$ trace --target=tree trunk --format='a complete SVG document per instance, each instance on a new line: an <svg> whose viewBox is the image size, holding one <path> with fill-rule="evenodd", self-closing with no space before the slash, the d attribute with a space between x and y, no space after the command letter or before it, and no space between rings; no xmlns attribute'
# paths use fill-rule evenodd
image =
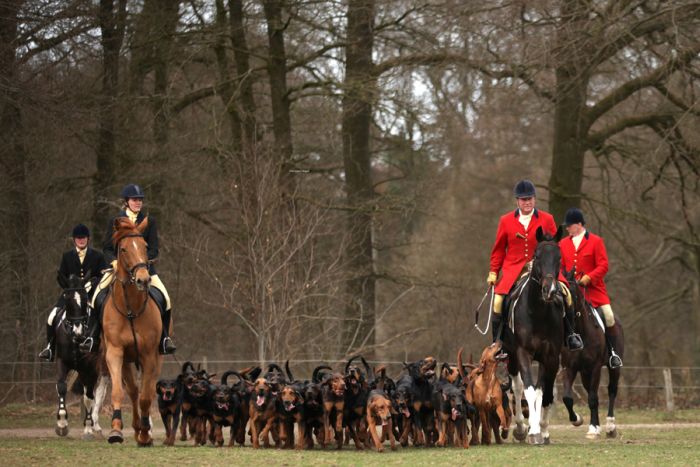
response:
<svg viewBox="0 0 700 467"><path fill-rule="evenodd" d="M282 186L288 189L292 189L289 185L292 181L289 171L291 164L293 150L290 111L290 104L287 89L286 72L286 55L284 37L284 25L282 19L282 10L283 0L265 0L264 5L269 45L269 53L267 66L269 77L271 97L271 105L273 117L273 127L277 157L282 168L280 172Z"/></svg>
<svg viewBox="0 0 700 467"><path fill-rule="evenodd" d="M248 48L243 20L242 0L229 0L230 19L231 29L231 37L237 74L238 86L240 90L240 102L237 111L242 123L242 148L252 148L256 141L256 118L255 120L256 108L252 86L253 78L249 63L249 59L250 53Z"/></svg>
<svg viewBox="0 0 700 467"><path fill-rule="evenodd" d="M117 108L117 98L119 78L119 55L123 40L126 17L126 0L119 0L116 12L113 0L100 0L99 19L103 52L103 67L102 92L100 96L99 125L97 151L97 170L95 175L94 238L102 238L104 234L104 229L110 217L111 208L107 200L114 196L117 177L121 168L116 150L115 135Z"/></svg>
<svg viewBox="0 0 700 467"><path fill-rule="evenodd" d="M580 206L585 150L585 143L589 125L586 119L586 99L589 77L585 52L578 49L577 44L583 43L578 38L584 32L587 8L582 0L565 0L562 9L562 22L558 32L559 56L563 58L556 68L556 93L554 121L554 135L552 165L549 183L550 197L549 209L557 222L562 222L567 208Z"/></svg>
<svg viewBox="0 0 700 467"><path fill-rule="evenodd" d="M14 352L11 359L18 361L31 360L33 335L31 309L29 305L30 290L29 263L29 206L27 184L27 155L24 143L22 116L19 104L20 94L16 56L19 14L23 1L13 0L0 4L0 168L0 190L1 198L0 220L3 226L0 236L0 246L3 252L0 265L2 286L0 296L3 310L0 315L8 327L3 330L2 339L8 345L2 350ZM13 378L28 379L32 371L21 364Z"/></svg>
<svg viewBox="0 0 700 467"><path fill-rule="evenodd" d="M372 232L373 215L372 208L374 193L371 180L370 129L376 82L373 73L372 51L373 47L374 0L349 0L347 15L347 39L344 93L342 104L342 130L343 154L347 199L353 210L348 217L348 227L351 238L347 251L348 261L352 276L347 287L350 298L349 316L357 321L350 321L342 343L341 353L357 348L369 334L374 332L375 314L375 274L373 261ZM371 346L375 341L373 333L366 343Z"/></svg>

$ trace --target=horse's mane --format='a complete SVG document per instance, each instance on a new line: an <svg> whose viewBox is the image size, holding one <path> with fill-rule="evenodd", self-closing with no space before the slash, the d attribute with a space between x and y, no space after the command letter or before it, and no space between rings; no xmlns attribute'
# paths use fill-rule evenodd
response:
<svg viewBox="0 0 700 467"><path fill-rule="evenodd" d="M120 240L129 235L141 235L136 226L131 220L126 217L121 217L114 220L114 231L112 237L113 244L119 244ZM144 222L146 222L148 218L144 218Z"/></svg>

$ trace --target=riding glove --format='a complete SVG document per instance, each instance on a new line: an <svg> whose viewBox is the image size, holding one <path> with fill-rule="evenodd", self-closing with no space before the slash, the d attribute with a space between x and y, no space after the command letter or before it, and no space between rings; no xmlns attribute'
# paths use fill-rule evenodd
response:
<svg viewBox="0 0 700 467"><path fill-rule="evenodd" d="M583 275L579 281L578 281L580 285L585 286L589 285L591 282L591 278L587 275Z"/></svg>
<svg viewBox="0 0 700 467"><path fill-rule="evenodd" d="M496 285L495 284L497 280L497 273L495 272L489 272L487 280L487 284L490 286Z"/></svg>

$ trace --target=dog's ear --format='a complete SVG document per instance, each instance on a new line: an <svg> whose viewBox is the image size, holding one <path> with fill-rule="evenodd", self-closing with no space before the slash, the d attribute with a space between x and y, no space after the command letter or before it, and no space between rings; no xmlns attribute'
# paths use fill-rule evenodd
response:
<svg viewBox="0 0 700 467"><path fill-rule="evenodd" d="M162 380L159 380L156 385L156 392L160 394L162 391Z"/></svg>
<svg viewBox="0 0 700 467"><path fill-rule="evenodd" d="M476 374L479 375L483 374L485 367L483 363L481 363L476 369Z"/></svg>

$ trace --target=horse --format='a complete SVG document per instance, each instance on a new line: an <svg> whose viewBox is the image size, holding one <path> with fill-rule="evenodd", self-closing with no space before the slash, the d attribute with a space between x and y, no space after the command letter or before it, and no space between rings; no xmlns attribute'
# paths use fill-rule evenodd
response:
<svg viewBox="0 0 700 467"><path fill-rule="evenodd" d="M590 439L597 439L601 432L598 409L598 392L602 367L608 363L608 351L605 338L604 322L596 313L591 304L586 301L582 292L577 285L571 288L576 318L576 329L580 331L586 347L582 351L571 352L567 349L562 349L562 365L564 369L563 386L564 390L563 401L568 413L570 422L575 426L580 426L583 422L582 417L576 413L573 407L573 394L572 387L578 373L580 373L583 385L588 395L588 404L590 412L590 423L586 437ZM617 430L615 424L614 408L621 372L620 368L612 369L608 368L609 381L608 386L608 410L606 428L606 436L613 438L617 436ZM622 325L616 316L615 323L619 337L617 352L620 356L624 356L624 342ZM565 275L570 284L575 284L573 270Z"/></svg>
<svg viewBox="0 0 700 467"><path fill-rule="evenodd" d="M106 392L107 377L102 375L103 363L97 354L82 354L79 350L79 344L82 340L88 318L87 307L88 299L85 284L90 279L82 279L72 274L67 278L59 273L58 281L63 290L64 310L57 317L58 322L56 332L56 361L57 381L56 386L58 397L57 422L55 431L58 436L66 436L69 431L66 403L67 386L66 379L70 371L77 371L77 378L71 389L77 395L83 395L81 407L84 429L83 438L92 440L94 433L101 433L101 428L98 422L100 409Z"/></svg>
<svg viewBox="0 0 700 467"><path fill-rule="evenodd" d="M511 313L513 332L507 332L504 338L504 344L509 356L508 371L512 378L516 409L514 437L522 442L527 438L531 445L549 444L549 411L554 400L553 389L559 366L559 359L564 337L563 315L564 307L564 300L559 288L558 280L561 257L558 243L562 236L561 226L554 237L545 234L540 226L535 233L538 243L530 271L527 276L519 281L508 299L513 304ZM529 413L528 422L529 428L526 435L522 406L516 402L522 399L523 391L527 400ZM532 367L533 360L540 362L537 381L533 380Z"/></svg>
<svg viewBox="0 0 700 467"><path fill-rule="evenodd" d="M162 365L162 356L158 352L162 323L159 307L149 294L150 278L148 270L147 246L142 234L149 224L146 217L137 227L127 218L115 218L112 238L117 254L117 266L114 279L104 303L102 324L103 340L103 349L112 382L112 394L113 416L108 440L110 444L123 442L121 405L123 397L122 380L133 405L133 422L134 436L139 446L153 446L153 440L150 432L151 424L149 415ZM132 364L141 372L141 386L137 386Z"/></svg>

